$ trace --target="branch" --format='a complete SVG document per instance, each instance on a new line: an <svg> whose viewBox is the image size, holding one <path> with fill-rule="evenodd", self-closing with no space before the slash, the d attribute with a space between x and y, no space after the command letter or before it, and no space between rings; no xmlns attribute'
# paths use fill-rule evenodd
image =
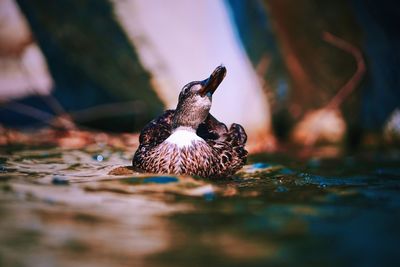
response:
<svg viewBox="0 0 400 267"><path fill-rule="evenodd" d="M357 68L355 72L351 78L347 82L337 93L330 101L325 108L331 109L335 109L339 107L344 101L354 90L358 86L364 75L366 71L366 66L360 49L346 41L328 32L323 32L322 37L323 40L340 49L352 55L355 59Z"/></svg>

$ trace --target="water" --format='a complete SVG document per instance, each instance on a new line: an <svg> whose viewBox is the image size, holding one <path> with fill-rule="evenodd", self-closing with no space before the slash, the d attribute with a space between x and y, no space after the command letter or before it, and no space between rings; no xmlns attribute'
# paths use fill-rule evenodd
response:
<svg viewBox="0 0 400 267"><path fill-rule="evenodd" d="M290 153L251 156L247 166L234 178L216 181L190 177L139 175L123 168L123 175L112 175L108 173L120 166L130 165L132 152L94 146L81 150L65 150L47 147L2 148L0 157L0 266L246 266L399 266L398 251L400 212L400 156L398 152L384 153L370 152L356 156L325 159L318 157L299 158Z"/></svg>

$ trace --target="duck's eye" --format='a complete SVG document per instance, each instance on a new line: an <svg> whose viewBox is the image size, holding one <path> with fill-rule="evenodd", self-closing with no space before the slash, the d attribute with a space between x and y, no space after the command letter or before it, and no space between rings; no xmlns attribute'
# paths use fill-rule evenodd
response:
<svg viewBox="0 0 400 267"><path fill-rule="evenodd" d="M190 86L185 86L182 91L183 94L185 94L189 92Z"/></svg>

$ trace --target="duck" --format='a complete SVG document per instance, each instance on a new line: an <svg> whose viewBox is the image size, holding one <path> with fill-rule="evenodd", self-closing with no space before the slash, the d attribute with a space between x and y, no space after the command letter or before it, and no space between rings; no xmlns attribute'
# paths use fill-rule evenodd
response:
<svg viewBox="0 0 400 267"><path fill-rule="evenodd" d="M229 177L233 175L246 164L248 152L245 148L247 137L245 130L240 124L234 123L228 128L225 124L217 120L210 112L213 94L226 76L226 66L219 65L206 80L194 81L187 84L182 88L178 98L178 103L175 110L166 110L163 114L149 122L142 130L139 136L139 146L133 157L132 164L135 171L148 173L186 175L197 176L207 178L216 178Z"/></svg>

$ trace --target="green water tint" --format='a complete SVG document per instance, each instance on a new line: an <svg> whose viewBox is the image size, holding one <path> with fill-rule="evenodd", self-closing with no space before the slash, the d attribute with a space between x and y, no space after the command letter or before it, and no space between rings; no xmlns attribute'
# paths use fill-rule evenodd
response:
<svg viewBox="0 0 400 267"><path fill-rule="evenodd" d="M123 166L130 166L131 152L92 147L85 150L62 150L55 148L18 149L11 151L2 150L0 158L0 266L249 266L398 266L397 246L400 235L399 225L400 221L400 154L369 153L361 156L323 159L317 157L301 160L286 154L258 155L250 157L249 162L234 178L215 180L169 175L150 175L138 174ZM117 168L121 175L111 175Z"/></svg>

